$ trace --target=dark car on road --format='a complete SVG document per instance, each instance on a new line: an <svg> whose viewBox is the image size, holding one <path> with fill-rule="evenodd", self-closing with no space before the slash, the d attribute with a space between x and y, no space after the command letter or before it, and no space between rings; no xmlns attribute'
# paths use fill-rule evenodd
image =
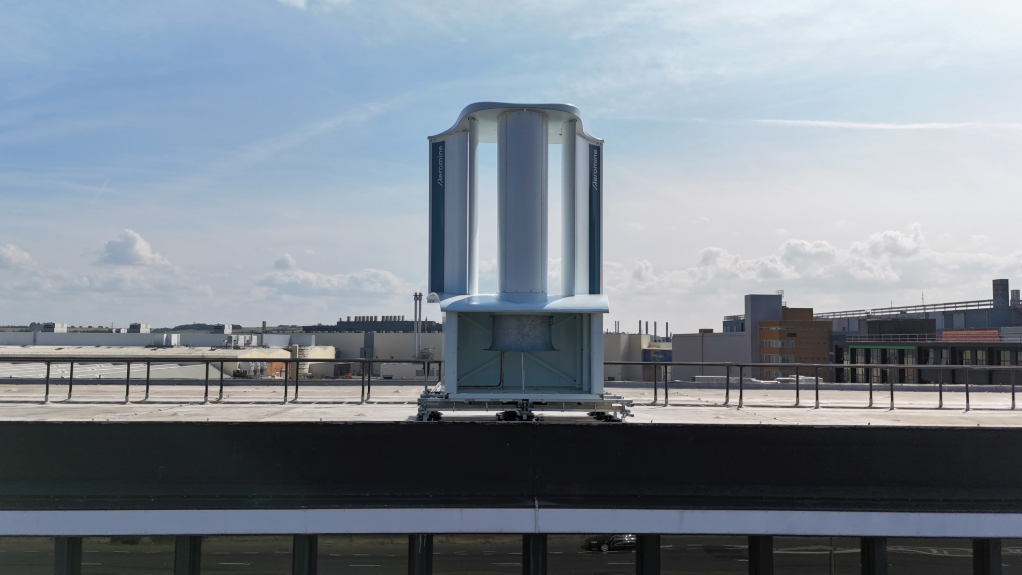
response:
<svg viewBox="0 0 1022 575"><path fill-rule="evenodd" d="M618 534L616 535L604 535L588 537L583 544L582 549L588 551L597 551L604 552L624 550L634 550L636 547L636 536L632 534Z"/></svg>

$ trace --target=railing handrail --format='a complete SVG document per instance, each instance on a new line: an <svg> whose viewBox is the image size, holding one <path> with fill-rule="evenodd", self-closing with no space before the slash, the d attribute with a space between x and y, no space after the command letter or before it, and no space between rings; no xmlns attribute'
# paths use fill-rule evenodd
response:
<svg viewBox="0 0 1022 575"><path fill-rule="evenodd" d="M993 299L985 299L983 300L972 300L932 304L923 304L908 306L888 307L818 313L814 313L814 319L838 319L843 318L894 315L905 313L921 313L941 311L948 311L993 308Z"/></svg>
<svg viewBox="0 0 1022 575"><path fill-rule="evenodd" d="M980 330L958 331L945 330L937 333L917 334L846 334L844 341L850 343L870 343L901 342L912 343L916 342L929 343L1022 343L1022 334L1001 334L994 328L993 330Z"/></svg>
<svg viewBox="0 0 1022 575"><path fill-rule="evenodd" d="M444 362L440 359L401 359L337 358L296 358L292 357L282 358L245 358L234 356L225 357L217 356L98 356L78 356L62 355L58 356L30 355L0 355L0 363L41 363L45 362L58 363L147 363L189 363L202 364L207 362L214 363L278 363L282 362L299 363L379 363L420 364L427 361L433 364Z"/></svg>
<svg viewBox="0 0 1022 575"><path fill-rule="evenodd" d="M426 362L433 364L443 364L445 360L431 359L325 358L246 358L213 356L197 357L193 356L175 357L145 356L12 356L0 355L0 363L50 363L59 364L74 363L78 364L101 363L191 363L198 364L233 363L343 363L380 364L384 363L417 365ZM875 368L890 369L946 369L1001 370L1022 369L1022 365L1017 366L962 364L936 364L906 363L892 364L800 363L736 362L654 361L604 361L603 365L641 366L646 365L712 367L744 367L777 369L814 368L829 369Z"/></svg>
<svg viewBox="0 0 1022 575"><path fill-rule="evenodd" d="M626 361L605 361L604 365L646 365L671 366L765 368L791 370L804 368L809 369L819 368L824 369L853 369L860 368L883 369L904 369L977 370L983 371L990 370L1022 370L1022 365L1012 365L1008 366L996 365L988 365L928 364L860 364L826 363L773 363L751 362L668 362L652 361L648 362Z"/></svg>
<svg viewBox="0 0 1022 575"><path fill-rule="evenodd" d="M283 378L283 404L298 400L300 381L298 365L313 363L360 363L361 402L370 401L372 388L372 365L386 363L422 365L425 391L429 391L430 365L438 364L437 381L443 381L443 360L388 360L372 358L248 358L213 356L197 357L155 356L51 356L41 355L33 357L0 355L0 363L44 363L46 368L43 404L50 402L52 364L70 364L71 373L67 383L68 389L67 401L72 401L73 373L75 364L104 363L126 363L124 403L129 405L132 379L130 364L146 364L144 401L149 400L150 380L150 368L153 363L192 363L205 365L203 404L210 403L210 364L226 363L248 359L255 363L284 363ZM799 406L799 371L806 369L805 380L814 380L816 409L820 407L820 369L849 370L853 369L888 370L938 371L940 375L938 409L943 406L943 375L945 371L965 371L966 410L970 410L969 395L969 372L1011 371L1011 409L1015 409L1016 374L1022 369L1019 365L965 365L900 363L896 364L810 363L715 362L605 361L602 365L637 366L650 366L654 368L653 387L654 391L653 404L657 404L657 377L663 368L664 406L669 404L669 391L668 366L726 367L725 407L729 404L731 368L738 368L738 410L743 407L744 368L761 368L796 372L795 405ZM224 375L222 370L219 379L219 402L224 400ZM894 392L896 381L887 381L890 391L890 408L894 409ZM873 383L871 376L869 383L869 407L873 406ZM289 392L293 366L294 370L293 400Z"/></svg>

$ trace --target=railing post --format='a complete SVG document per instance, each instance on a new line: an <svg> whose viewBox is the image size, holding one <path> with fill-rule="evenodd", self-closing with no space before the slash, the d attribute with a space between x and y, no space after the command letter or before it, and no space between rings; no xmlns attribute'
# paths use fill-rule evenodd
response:
<svg viewBox="0 0 1022 575"><path fill-rule="evenodd" d="M294 394L293 401L297 401L298 397L299 389L299 378L298 369L296 365L296 375L294 389Z"/></svg>
<svg viewBox="0 0 1022 575"><path fill-rule="evenodd" d="M209 373L209 368L210 362L206 360L205 365L205 377L204 398L203 403L208 403Z"/></svg>
<svg viewBox="0 0 1022 575"><path fill-rule="evenodd" d="M664 364L663 368L664 372L664 380L663 378L664 386L665 398L664 402L664 406L669 406L668 375L668 366Z"/></svg>
<svg viewBox="0 0 1022 575"><path fill-rule="evenodd" d="M286 404L288 400L289 391L288 387L289 383L289 373L290 369L289 360L285 360L285 367L284 394L282 404Z"/></svg>
<svg viewBox="0 0 1022 575"><path fill-rule="evenodd" d="M739 365L739 400L737 408L740 409L743 407L743 390L744 378L743 376L744 366Z"/></svg>
<svg viewBox="0 0 1022 575"><path fill-rule="evenodd" d="M815 405L814 409L819 409L820 405L819 396L819 385L820 381L819 376L819 366L815 366Z"/></svg>
<svg viewBox="0 0 1022 575"><path fill-rule="evenodd" d="M1016 374L1017 370L1015 369L1010 370L1011 386L1011 410L1015 410L1016 404L1015 392Z"/></svg>
<svg viewBox="0 0 1022 575"><path fill-rule="evenodd" d="M219 387L218 402L223 402L224 386L224 362L220 361L220 368Z"/></svg>
<svg viewBox="0 0 1022 575"><path fill-rule="evenodd" d="M966 401L965 412L970 410L970 369L965 369L965 379L966 377L965 386L965 395Z"/></svg>
<svg viewBox="0 0 1022 575"><path fill-rule="evenodd" d="M944 369L938 369L938 409L941 409L943 406L943 377Z"/></svg>
<svg viewBox="0 0 1022 575"><path fill-rule="evenodd" d="M894 410L894 378L890 375L893 375L889 373L889 377L890 381L889 380L890 394L890 410ZM888 370L892 372L894 370Z"/></svg>
<svg viewBox="0 0 1022 575"><path fill-rule="evenodd" d="M70 369L69 380L67 401L71 400L72 396L74 377L74 361L70 361Z"/></svg>
<svg viewBox="0 0 1022 575"><path fill-rule="evenodd" d="M370 359L369 366L369 370L367 371L366 382L366 391L365 400L369 401L371 397L371 389L372 363ZM524 371L523 376L524 378Z"/></svg>
<svg viewBox="0 0 1022 575"><path fill-rule="evenodd" d="M797 366L795 369L795 406L798 407L800 403L800 371Z"/></svg>
<svg viewBox="0 0 1022 575"><path fill-rule="evenodd" d="M730 365L726 365L726 377L725 398L723 404L725 406L729 405L730 383Z"/></svg>
<svg viewBox="0 0 1022 575"><path fill-rule="evenodd" d="M126 365L126 381L125 396L124 403L127 404L129 403L130 395L130 387L131 375L130 377L131 362L127 360Z"/></svg>
<svg viewBox="0 0 1022 575"><path fill-rule="evenodd" d="M867 368L862 371L868 373L867 377L869 381L868 385L869 393L869 400L868 407L872 408L874 403L873 392L873 384L872 375Z"/></svg>
<svg viewBox="0 0 1022 575"><path fill-rule="evenodd" d="M46 360L45 392L44 397L44 403L49 403L50 385L50 378L51 362Z"/></svg>
<svg viewBox="0 0 1022 575"><path fill-rule="evenodd" d="M145 394L144 401L148 401L150 394L150 381L151 361L147 359L146 364L146 373L145 390Z"/></svg>
<svg viewBox="0 0 1022 575"><path fill-rule="evenodd" d="M360 360L360 369L361 375L360 379L361 387L360 402L364 403L365 399L365 393L366 371L366 364L364 360Z"/></svg>
<svg viewBox="0 0 1022 575"><path fill-rule="evenodd" d="M657 387L658 377L658 370L655 364L651 366L654 372L653 389L654 392L653 399L650 405L656 405L658 402L658 396L657 392L658 386Z"/></svg>

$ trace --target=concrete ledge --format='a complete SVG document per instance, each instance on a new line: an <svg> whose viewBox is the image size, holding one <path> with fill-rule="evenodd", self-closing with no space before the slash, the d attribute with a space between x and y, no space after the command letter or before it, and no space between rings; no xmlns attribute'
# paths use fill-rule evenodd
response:
<svg viewBox="0 0 1022 575"><path fill-rule="evenodd" d="M1006 538L1022 538L1022 513L922 513L734 510L564 509L449 508L437 509L396 509L214 510L29 511L0 511L0 536L211 535L313 534L496 533L638 533L702 535L744 535Z"/></svg>

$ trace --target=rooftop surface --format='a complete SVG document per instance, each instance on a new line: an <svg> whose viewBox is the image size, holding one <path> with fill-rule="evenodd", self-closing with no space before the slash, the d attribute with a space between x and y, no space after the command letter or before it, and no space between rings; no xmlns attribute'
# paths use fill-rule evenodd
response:
<svg viewBox="0 0 1022 575"><path fill-rule="evenodd" d="M45 388L40 380L10 380L0 383L0 421L100 421L123 422L161 421L278 422L391 422L414 421L417 410L416 399L423 389L422 382L373 382L370 400L361 403L361 386L359 380L304 381L300 384L298 401L294 401L294 382L288 388L289 403L283 404L284 391L282 379L253 386L250 382L226 382L223 399L219 401L219 381L211 376L208 403L203 403L205 389L202 384L161 381L152 383L149 399L145 401L145 385L133 379L127 405L123 380L119 383L75 382L72 400L67 401L67 383L55 379L50 388L50 403L42 404ZM744 389L743 407L739 409L737 384L731 387L729 404L724 406L725 389L671 385L668 406L664 406L663 388L658 389L658 404L654 406L652 384L607 382L607 391L635 401L629 423L663 424L976 427L1022 427L1022 410L1011 411L1011 392L999 387L994 391L977 391L973 385L968 412L962 385L945 386L942 409L937 409L939 397L935 386L918 386L925 390L909 391L906 385L895 386L895 409L890 410L890 392L886 385L874 386L874 407L867 407L870 393L864 389L838 389L821 386L820 408L816 409L812 384L802 386L799 406L795 407L795 390L781 385L774 389ZM444 412L443 421L494 421L495 413L475 412ZM594 422L584 414L543 412L541 422Z"/></svg>

